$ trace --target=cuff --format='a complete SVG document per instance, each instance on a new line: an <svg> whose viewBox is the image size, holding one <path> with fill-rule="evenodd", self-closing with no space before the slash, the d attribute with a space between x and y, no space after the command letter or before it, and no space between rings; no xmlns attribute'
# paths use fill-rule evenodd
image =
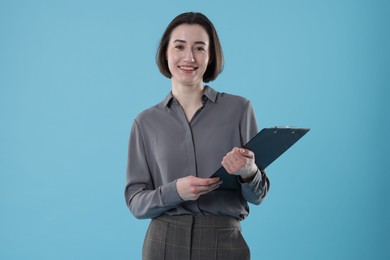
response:
<svg viewBox="0 0 390 260"><path fill-rule="evenodd" d="M260 183L262 179L262 175L260 170L258 168L255 174L250 182L243 182L239 176L237 177L238 181L241 185L247 185L251 187L255 187L259 185L256 185Z"/></svg>
<svg viewBox="0 0 390 260"><path fill-rule="evenodd" d="M165 185L161 186L161 195L162 201L164 204L165 205L173 205L178 204L182 202L182 200L178 193L176 185L177 180L175 180Z"/></svg>

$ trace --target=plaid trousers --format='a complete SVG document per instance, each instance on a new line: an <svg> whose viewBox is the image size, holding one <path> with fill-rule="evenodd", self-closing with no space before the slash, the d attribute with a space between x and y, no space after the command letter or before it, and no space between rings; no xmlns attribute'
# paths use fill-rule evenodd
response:
<svg viewBox="0 0 390 260"><path fill-rule="evenodd" d="M250 259L250 253L249 248L241 233L240 221L232 217L226 216L205 215L199 216L186 215L176 216L162 215L162 216L152 219L145 237L142 253L143 260L241 260L245 260Z"/></svg>

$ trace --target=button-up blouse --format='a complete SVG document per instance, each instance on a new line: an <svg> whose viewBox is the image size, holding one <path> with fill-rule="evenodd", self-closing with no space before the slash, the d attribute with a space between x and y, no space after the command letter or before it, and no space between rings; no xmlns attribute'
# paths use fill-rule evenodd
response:
<svg viewBox="0 0 390 260"><path fill-rule="evenodd" d="M222 158L235 147L241 147L259 132L253 109L249 101L242 97L224 93L220 93L205 85L202 100L203 105L188 123L183 109L171 93L160 103L144 111L137 116L133 123L130 135L125 196L128 207L136 218L153 218L162 214L175 215L227 215L242 220L249 214L248 202L255 204L260 204L267 194L269 187L269 181L264 172L258 171L250 183L240 182L241 189L235 190L215 190L200 196L196 201L184 201L180 198L176 186L176 179L190 175L205 178L210 177L221 165Z"/></svg>

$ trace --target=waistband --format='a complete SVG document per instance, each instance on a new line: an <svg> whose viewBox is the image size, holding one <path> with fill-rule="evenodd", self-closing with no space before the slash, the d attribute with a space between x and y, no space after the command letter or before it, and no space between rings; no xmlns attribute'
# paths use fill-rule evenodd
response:
<svg viewBox="0 0 390 260"><path fill-rule="evenodd" d="M229 216L207 215L200 215L196 216L190 215L162 215L152 220L165 222L173 225L177 225L192 228L240 228L240 221L233 217Z"/></svg>

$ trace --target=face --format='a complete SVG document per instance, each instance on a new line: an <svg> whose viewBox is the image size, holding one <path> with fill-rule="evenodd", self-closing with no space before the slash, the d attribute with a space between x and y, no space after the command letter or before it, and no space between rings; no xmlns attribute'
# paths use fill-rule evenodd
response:
<svg viewBox="0 0 390 260"><path fill-rule="evenodd" d="M172 76L171 80L175 84L190 86L201 85L203 81L203 76L207 68L209 61L209 37L205 29L201 26L197 24L189 25L191 24L183 24L178 26L172 31L169 43L167 49L167 56L168 66Z"/></svg>

